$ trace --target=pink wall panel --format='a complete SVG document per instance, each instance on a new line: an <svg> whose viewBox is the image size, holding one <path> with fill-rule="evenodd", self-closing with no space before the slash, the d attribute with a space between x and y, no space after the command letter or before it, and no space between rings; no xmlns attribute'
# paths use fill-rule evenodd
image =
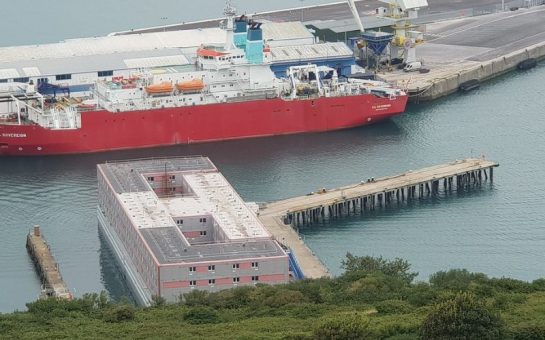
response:
<svg viewBox="0 0 545 340"><path fill-rule="evenodd" d="M285 275L283 274L275 274L271 275L259 275L259 282L275 282L284 281L285 279Z"/></svg>
<svg viewBox="0 0 545 340"><path fill-rule="evenodd" d="M172 281L168 282L163 282L163 288L167 289L171 288L178 288L187 287L189 286L189 282L187 281Z"/></svg>

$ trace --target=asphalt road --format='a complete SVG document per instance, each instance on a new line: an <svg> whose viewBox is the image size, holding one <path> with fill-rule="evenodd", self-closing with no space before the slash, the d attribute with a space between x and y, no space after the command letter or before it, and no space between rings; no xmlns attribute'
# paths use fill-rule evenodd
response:
<svg viewBox="0 0 545 340"><path fill-rule="evenodd" d="M430 29L431 36L426 39L429 44L436 44L475 48L487 49L488 51L469 58L467 60L481 61L486 60L545 41L545 6L540 6L530 10L522 10L472 18L457 21L450 25L436 25L437 29L430 25Z"/></svg>

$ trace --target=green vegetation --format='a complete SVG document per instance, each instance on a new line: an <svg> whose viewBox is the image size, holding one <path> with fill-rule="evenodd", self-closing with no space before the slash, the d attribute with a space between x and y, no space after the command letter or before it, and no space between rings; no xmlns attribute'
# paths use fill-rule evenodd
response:
<svg viewBox="0 0 545 340"><path fill-rule="evenodd" d="M345 274L333 279L304 280L281 286L258 285L254 287L241 287L216 293L197 291L187 294L176 304L166 304L163 299L155 297L152 308L138 308L123 302L110 302L105 293L88 295L71 301L50 299L27 303L27 311L0 315L0 339L95 339L99 338L122 339L289 339L293 340L328 339L381 339L398 340L421 339L531 339L545 340L545 279L539 279L530 283L506 278L490 278L483 274L471 273L465 270L452 270L431 275L429 283L413 282L416 276L407 262L400 259L388 260L381 258L359 257L348 254L343 263Z"/></svg>

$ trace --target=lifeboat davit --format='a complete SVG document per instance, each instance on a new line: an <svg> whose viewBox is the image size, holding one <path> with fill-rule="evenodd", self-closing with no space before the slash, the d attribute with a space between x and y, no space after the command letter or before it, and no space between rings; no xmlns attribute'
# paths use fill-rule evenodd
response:
<svg viewBox="0 0 545 340"><path fill-rule="evenodd" d="M176 84L176 87L179 91L184 92L193 92L200 91L204 88L204 84L203 80L199 79L193 79L193 80L181 82Z"/></svg>
<svg viewBox="0 0 545 340"><path fill-rule="evenodd" d="M168 82L161 82L163 83L148 85L150 86L145 87L147 93L152 94L158 94L169 93L173 91L173 87L172 83Z"/></svg>

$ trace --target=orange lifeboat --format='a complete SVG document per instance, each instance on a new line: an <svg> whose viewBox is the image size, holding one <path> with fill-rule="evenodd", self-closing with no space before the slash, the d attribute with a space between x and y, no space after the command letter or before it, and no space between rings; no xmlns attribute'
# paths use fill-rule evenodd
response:
<svg viewBox="0 0 545 340"><path fill-rule="evenodd" d="M148 85L150 86L145 87L147 93L150 94L160 94L169 93L173 91L173 85L169 82L161 82L163 83Z"/></svg>
<svg viewBox="0 0 545 340"><path fill-rule="evenodd" d="M179 91L184 92L193 92L200 91L204 88L204 84L203 80L199 79L191 79L193 80L181 82L176 84L176 87Z"/></svg>

